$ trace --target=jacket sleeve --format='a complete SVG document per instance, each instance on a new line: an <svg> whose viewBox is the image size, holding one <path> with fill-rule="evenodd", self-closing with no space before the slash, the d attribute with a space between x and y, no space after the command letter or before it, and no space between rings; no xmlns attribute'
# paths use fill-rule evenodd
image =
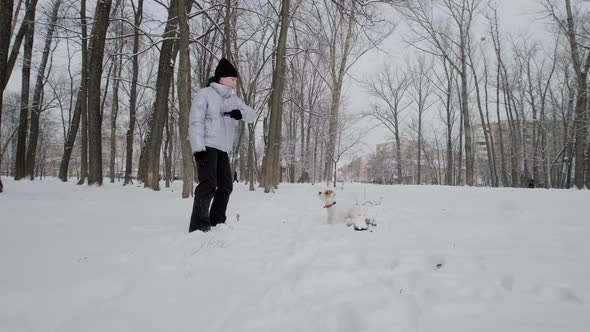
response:
<svg viewBox="0 0 590 332"><path fill-rule="evenodd" d="M255 122L258 116L257 112L253 109L245 104L241 99L239 99L240 105L239 109L241 110L243 116L242 121L246 122L247 123L251 123Z"/></svg>
<svg viewBox="0 0 590 332"><path fill-rule="evenodd" d="M199 90L195 96L192 100L190 112L189 117L189 138L192 152L204 151L206 149L205 144L205 117L207 105L207 101L203 92L203 90Z"/></svg>

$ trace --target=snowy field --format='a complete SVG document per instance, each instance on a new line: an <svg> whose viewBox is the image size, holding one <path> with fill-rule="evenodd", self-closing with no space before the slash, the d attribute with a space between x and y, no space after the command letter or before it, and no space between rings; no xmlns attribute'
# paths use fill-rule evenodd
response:
<svg viewBox="0 0 590 332"><path fill-rule="evenodd" d="M107 184L100 189L55 181L15 182L4 177L5 191L0 197L0 331L78 332L217 331L300 331L337 332L376 331L499 332L590 331L590 191L458 188L423 186L379 186L346 184L344 190L337 189L338 207L345 205L339 198L355 196L375 200L384 197L376 221L379 225L366 232L356 232L344 225L325 225L325 211L317 196L320 185L281 185L277 194L250 193L244 185L237 185L230 199L228 225L216 227L212 232L187 234L192 200L179 199L181 182L174 183L174 191L152 192L141 188Z"/></svg>

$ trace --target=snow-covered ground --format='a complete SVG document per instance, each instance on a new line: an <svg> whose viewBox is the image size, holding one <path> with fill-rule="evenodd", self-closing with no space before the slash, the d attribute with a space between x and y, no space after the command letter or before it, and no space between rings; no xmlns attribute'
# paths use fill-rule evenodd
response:
<svg viewBox="0 0 590 332"><path fill-rule="evenodd" d="M322 186L282 184L276 194L249 192L244 185L237 185L230 199L228 226L215 227L211 233L187 233L192 201L179 199L181 183L174 184L174 191L153 192L136 187L106 184L101 189L55 181L15 182L4 178L6 192L0 195L0 331L142 332L153 331L345 331L486 331L495 332L590 331L590 191L458 188L423 186L381 186L346 184L335 199L352 196L374 200L384 197L377 218L378 226L366 232L356 232L344 225L325 225L325 211L316 195Z"/></svg>

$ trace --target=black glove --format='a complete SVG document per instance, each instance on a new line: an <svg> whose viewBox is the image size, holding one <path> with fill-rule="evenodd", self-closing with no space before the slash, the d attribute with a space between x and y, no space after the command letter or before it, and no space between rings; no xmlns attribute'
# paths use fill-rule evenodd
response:
<svg viewBox="0 0 590 332"><path fill-rule="evenodd" d="M208 161L208 159L206 151L197 151L199 152L195 152L194 155L197 165L201 167L205 167L207 165Z"/></svg>
<svg viewBox="0 0 590 332"><path fill-rule="evenodd" d="M224 115L227 116L228 116L236 120L241 120L242 118L242 114L240 110L239 109L235 109L230 112L224 112Z"/></svg>

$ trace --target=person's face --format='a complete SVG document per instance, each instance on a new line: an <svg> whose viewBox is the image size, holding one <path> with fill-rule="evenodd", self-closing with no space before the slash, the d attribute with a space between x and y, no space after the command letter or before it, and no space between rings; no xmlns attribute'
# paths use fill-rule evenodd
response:
<svg viewBox="0 0 590 332"><path fill-rule="evenodd" d="M221 84L230 88L235 89L237 85L238 79L237 77L221 77L220 80L220 84Z"/></svg>

